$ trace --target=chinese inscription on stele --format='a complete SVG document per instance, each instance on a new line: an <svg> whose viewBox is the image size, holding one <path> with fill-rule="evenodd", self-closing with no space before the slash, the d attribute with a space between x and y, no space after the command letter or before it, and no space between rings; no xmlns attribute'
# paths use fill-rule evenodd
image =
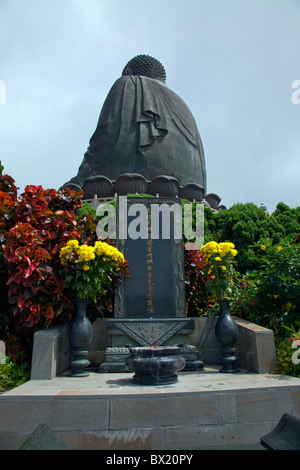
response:
<svg viewBox="0 0 300 470"><path fill-rule="evenodd" d="M147 212L148 210L148 228L147 251L147 307L148 313L150 317L153 316L154 312L153 305L153 273L152 269L153 265L153 242L151 236L151 211L149 207L148 206Z"/></svg>
<svg viewBox="0 0 300 470"><path fill-rule="evenodd" d="M185 316L185 292L183 247L182 240L175 239L175 216L171 209L175 206L181 208L178 198L132 197L127 197L126 202L123 208L125 212L125 224L128 228L129 236L123 238L119 236L117 242L120 249L129 263L130 269L130 275L119 290L115 307L115 317L138 318L168 318ZM132 237L131 229L133 226L137 229ZM117 225L117 234L121 232L122 227ZM163 205L166 209L167 218L163 210ZM166 227L166 236L164 231ZM140 232L141 236L137 236Z"/></svg>

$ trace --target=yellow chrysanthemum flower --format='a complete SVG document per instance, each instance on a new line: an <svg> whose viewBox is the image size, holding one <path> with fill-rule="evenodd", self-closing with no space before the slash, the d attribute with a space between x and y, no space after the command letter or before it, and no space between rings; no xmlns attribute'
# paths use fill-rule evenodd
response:
<svg viewBox="0 0 300 470"><path fill-rule="evenodd" d="M120 252L119 252L117 261L121 263L124 263L125 261L124 255Z"/></svg>
<svg viewBox="0 0 300 470"><path fill-rule="evenodd" d="M79 243L78 240L70 240L67 242L67 246L71 248L72 249L74 249L75 247L75 249L79 247Z"/></svg>
<svg viewBox="0 0 300 470"><path fill-rule="evenodd" d="M105 243L100 241L96 241L94 247L94 251L97 256L101 256L104 253L105 249L105 245L106 245Z"/></svg>
<svg viewBox="0 0 300 470"><path fill-rule="evenodd" d="M229 253L234 249L235 249L235 245L233 243L229 242L223 242L219 244L219 253L221 257L223 257L227 255Z"/></svg>
<svg viewBox="0 0 300 470"><path fill-rule="evenodd" d="M213 242L209 242L203 246L202 247L200 250L200 252L202 252L209 258L213 253L217 253L218 251L218 245L216 242L212 241Z"/></svg>
<svg viewBox="0 0 300 470"><path fill-rule="evenodd" d="M68 257L72 250L70 247L65 246L65 247L62 248L60 254L60 258Z"/></svg>
<svg viewBox="0 0 300 470"><path fill-rule="evenodd" d="M124 257L122 253L115 247L105 242L100 241L96 241L98 242L95 242L94 251L97 256L103 256L103 260L105 261L109 258L117 262L124 262Z"/></svg>
<svg viewBox="0 0 300 470"><path fill-rule="evenodd" d="M95 259L95 257L94 248L90 246L86 245L81 245L78 249L79 259L80 263L83 259L85 261L89 261Z"/></svg>

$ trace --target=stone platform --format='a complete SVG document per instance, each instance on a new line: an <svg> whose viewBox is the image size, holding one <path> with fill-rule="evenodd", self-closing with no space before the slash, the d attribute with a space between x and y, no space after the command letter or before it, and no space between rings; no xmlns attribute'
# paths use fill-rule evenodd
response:
<svg viewBox="0 0 300 470"><path fill-rule="evenodd" d="M132 373L101 373L91 372L89 376L84 378L67 377L67 371L51 380L32 380L0 396L0 449L5 450L19 449L38 426L43 423L47 424L58 439L74 449L103 450L173 450L188 449L192 450L230 446L238 448L254 448L260 442L260 438L269 433L276 425L285 412L300 418L300 379L272 374L259 374L242 370L236 374L220 374L216 366L206 366L204 371L178 372L179 380L176 384L161 386L139 386L131 382Z"/></svg>

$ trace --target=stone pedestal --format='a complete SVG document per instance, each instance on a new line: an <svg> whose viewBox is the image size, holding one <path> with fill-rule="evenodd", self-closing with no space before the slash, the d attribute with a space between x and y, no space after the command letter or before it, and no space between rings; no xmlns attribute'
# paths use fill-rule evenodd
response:
<svg viewBox="0 0 300 470"><path fill-rule="evenodd" d="M197 348L189 345L188 340L190 334L194 331L195 327L194 320L187 318L169 318L167 319L111 319L107 321L107 328L111 338L111 346L106 349L104 362L100 366L100 372L122 372L127 371L125 364L125 360L130 354L129 347L150 346L180 346L180 353L184 358L186 362L184 370L203 370L203 363L199 358Z"/></svg>

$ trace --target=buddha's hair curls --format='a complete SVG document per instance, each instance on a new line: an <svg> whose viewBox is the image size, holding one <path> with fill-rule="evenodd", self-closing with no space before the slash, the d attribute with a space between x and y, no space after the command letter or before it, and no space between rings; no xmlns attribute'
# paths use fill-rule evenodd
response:
<svg viewBox="0 0 300 470"><path fill-rule="evenodd" d="M137 55L129 61L123 69L122 76L127 75L139 75L160 80L164 82L166 81L166 73L164 68L162 64L156 59L148 55Z"/></svg>

